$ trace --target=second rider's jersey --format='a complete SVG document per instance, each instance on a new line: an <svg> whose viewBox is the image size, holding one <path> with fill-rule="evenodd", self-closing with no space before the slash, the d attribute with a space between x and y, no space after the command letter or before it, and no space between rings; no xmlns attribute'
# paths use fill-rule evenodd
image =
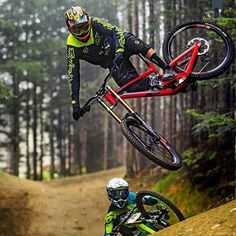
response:
<svg viewBox="0 0 236 236"><path fill-rule="evenodd" d="M137 194L136 192L129 192L129 194L127 202L125 206L121 209L112 204L110 206L108 210L107 214L105 218L105 232L104 236L109 235L112 233L113 228L116 224L115 222L117 221L118 224L119 220L119 217L124 214L131 210L134 206L136 202L136 198Z"/></svg>
<svg viewBox="0 0 236 236"><path fill-rule="evenodd" d="M75 104L79 104L80 77L80 60L84 60L88 62L93 64L103 66L101 67L106 68L111 67L114 56L116 52L123 52L125 43L125 33L116 26L97 18L92 18L91 20L92 28L89 40L85 43L78 40L70 33L67 39L67 50L68 72L68 78L70 86L70 92L73 106Z"/></svg>

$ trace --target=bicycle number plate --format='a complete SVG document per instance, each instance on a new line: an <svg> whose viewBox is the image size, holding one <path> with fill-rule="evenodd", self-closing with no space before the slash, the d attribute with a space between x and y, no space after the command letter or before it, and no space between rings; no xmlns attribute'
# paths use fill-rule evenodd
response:
<svg viewBox="0 0 236 236"><path fill-rule="evenodd" d="M134 223L140 218L141 214L142 213L138 212L134 214L127 220L128 225L129 224L133 224Z"/></svg>

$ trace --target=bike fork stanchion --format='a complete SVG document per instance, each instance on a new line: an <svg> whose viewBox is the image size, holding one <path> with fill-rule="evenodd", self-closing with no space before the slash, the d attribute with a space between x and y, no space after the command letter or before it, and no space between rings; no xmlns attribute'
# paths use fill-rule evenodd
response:
<svg viewBox="0 0 236 236"><path fill-rule="evenodd" d="M107 104L101 100L99 100L99 102L106 110L110 115L112 115L113 118L119 123L121 123L121 119L115 114L109 106L107 106Z"/></svg>
<svg viewBox="0 0 236 236"><path fill-rule="evenodd" d="M140 117L138 113L137 113L122 99L111 87L107 86L107 88L118 100L128 111L128 112L133 114L133 117L141 123L153 137L157 138L157 141L161 140L160 139L158 135L157 137L157 135L149 125L145 123L141 117Z"/></svg>
<svg viewBox="0 0 236 236"><path fill-rule="evenodd" d="M123 101L125 100L121 99L121 97L109 86L107 86L108 91L110 91L117 99L130 113L135 113L133 109L125 102Z"/></svg>
<svg viewBox="0 0 236 236"><path fill-rule="evenodd" d="M122 99L120 97L110 86L105 87L107 88L108 92L110 92L118 101L119 102L129 111L127 112L134 113L135 113L131 107ZM118 117L116 113L114 113L112 109L114 108L114 106L110 107L102 100L102 98L98 100L99 102L112 117L119 123L121 123L122 119Z"/></svg>

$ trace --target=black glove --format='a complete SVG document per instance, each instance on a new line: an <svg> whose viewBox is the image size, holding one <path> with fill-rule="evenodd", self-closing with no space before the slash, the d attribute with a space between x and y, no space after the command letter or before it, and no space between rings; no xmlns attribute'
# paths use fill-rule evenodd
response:
<svg viewBox="0 0 236 236"><path fill-rule="evenodd" d="M73 119L77 121L82 115L81 109L79 105L74 105L73 108L73 114L72 112Z"/></svg>

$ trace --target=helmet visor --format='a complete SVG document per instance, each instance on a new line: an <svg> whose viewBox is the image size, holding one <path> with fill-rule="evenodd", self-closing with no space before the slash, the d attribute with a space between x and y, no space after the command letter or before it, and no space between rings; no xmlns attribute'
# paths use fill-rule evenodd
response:
<svg viewBox="0 0 236 236"><path fill-rule="evenodd" d="M124 200L128 199L127 198L129 193L128 189L118 189L120 190L115 190L109 191L109 197L112 199L117 201L121 199Z"/></svg>
<svg viewBox="0 0 236 236"><path fill-rule="evenodd" d="M69 19L68 24L70 28L77 26L84 25L88 23L89 19L87 15L83 15L83 16L79 18L79 16L76 20L75 18L72 20L70 20Z"/></svg>

